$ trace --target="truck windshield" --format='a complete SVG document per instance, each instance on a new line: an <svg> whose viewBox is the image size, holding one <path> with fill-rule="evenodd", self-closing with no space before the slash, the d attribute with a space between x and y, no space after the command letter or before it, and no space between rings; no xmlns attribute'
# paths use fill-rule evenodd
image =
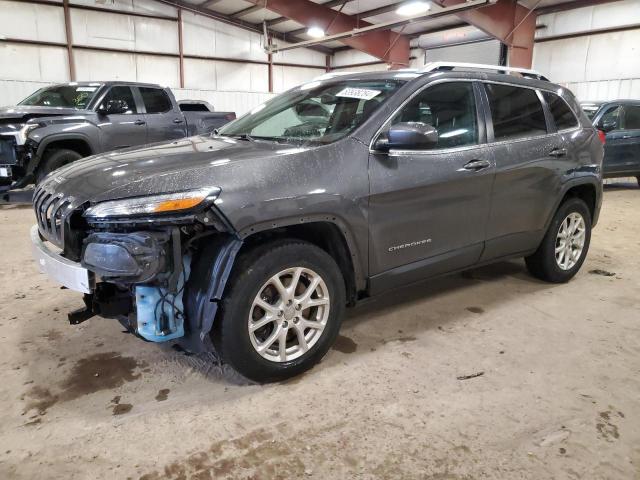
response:
<svg viewBox="0 0 640 480"><path fill-rule="evenodd" d="M58 107L81 109L86 109L100 87L100 85L59 85L40 89L19 103L19 105L37 106Z"/></svg>
<svg viewBox="0 0 640 480"><path fill-rule="evenodd" d="M399 80L352 80L335 82L311 82L289 91L255 108L247 114L222 128L218 134L226 136L236 136L246 139L258 139L307 144L326 144L343 138L366 120L388 98L406 82Z"/></svg>

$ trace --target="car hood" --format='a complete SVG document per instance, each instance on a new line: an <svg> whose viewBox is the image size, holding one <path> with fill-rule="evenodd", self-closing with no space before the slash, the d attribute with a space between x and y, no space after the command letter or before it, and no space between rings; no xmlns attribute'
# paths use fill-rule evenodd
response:
<svg viewBox="0 0 640 480"><path fill-rule="evenodd" d="M231 181L236 189L239 185L258 186L261 180L261 168L265 168L265 162L273 162L268 168L277 169L278 162L273 161L284 155L303 155L306 149L274 142L238 140L227 137L211 136L195 136L172 142L155 144L92 156L75 162L52 173L42 182L41 187L51 193L72 197L76 206L88 202L95 203L101 201L162 193L167 193L207 187L218 187L224 190Z"/></svg>
<svg viewBox="0 0 640 480"><path fill-rule="evenodd" d="M53 116L65 116L80 115L90 113L89 111L71 108L53 107L29 106L17 105L19 106L0 107L0 123L14 123L17 121L25 122L31 118L35 118Z"/></svg>

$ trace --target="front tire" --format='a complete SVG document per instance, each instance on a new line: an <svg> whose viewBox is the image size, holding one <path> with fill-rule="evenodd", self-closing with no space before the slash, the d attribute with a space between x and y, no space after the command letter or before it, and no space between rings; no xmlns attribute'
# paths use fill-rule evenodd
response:
<svg viewBox="0 0 640 480"><path fill-rule="evenodd" d="M40 183L49 173L63 166L83 158L81 154L75 151L67 149L54 149L48 151L44 154L36 173L36 185Z"/></svg>
<svg viewBox="0 0 640 480"><path fill-rule="evenodd" d="M212 332L212 339L223 360L242 375L253 381L263 383L283 380L304 372L320 361L332 345L340 329L346 302L345 283L339 268L331 256L313 244L296 240L275 242L257 247L241 256L235 266L222 303L222 308Z"/></svg>
<svg viewBox="0 0 640 480"><path fill-rule="evenodd" d="M589 248L591 235L591 214L585 202L579 198L570 198L561 204L553 218L548 230L536 252L524 259L529 271L533 276L545 281L553 283L562 283L567 282L574 277L581 267L586 257Z"/></svg>

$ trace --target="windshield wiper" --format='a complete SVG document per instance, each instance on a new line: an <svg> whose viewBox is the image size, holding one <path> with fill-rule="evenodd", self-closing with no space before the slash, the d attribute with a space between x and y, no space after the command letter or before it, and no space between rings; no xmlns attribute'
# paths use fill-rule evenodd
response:
<svg viewBox="0 0 640 480"><path fill-rule="evenodd" d="M234 138L241 140L249 141L253 142L256 140L248 134L244 133L245 134L234 134L228 135L229 137Z"/></svg>

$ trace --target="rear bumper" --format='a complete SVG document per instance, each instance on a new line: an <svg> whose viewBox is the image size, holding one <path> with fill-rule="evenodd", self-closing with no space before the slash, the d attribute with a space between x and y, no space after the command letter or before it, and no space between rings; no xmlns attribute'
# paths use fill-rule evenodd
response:
<svg viewBox="0 0 640 480"><path fill-rule="evenodd" d="M31 229L32 254L37 264L40 271L52 279L71 290L87 294L92 293L94 285L94 275L88 270L84 268L78 263L65 258L50 249L40 236L37 225L34 225Z"/></svg>

